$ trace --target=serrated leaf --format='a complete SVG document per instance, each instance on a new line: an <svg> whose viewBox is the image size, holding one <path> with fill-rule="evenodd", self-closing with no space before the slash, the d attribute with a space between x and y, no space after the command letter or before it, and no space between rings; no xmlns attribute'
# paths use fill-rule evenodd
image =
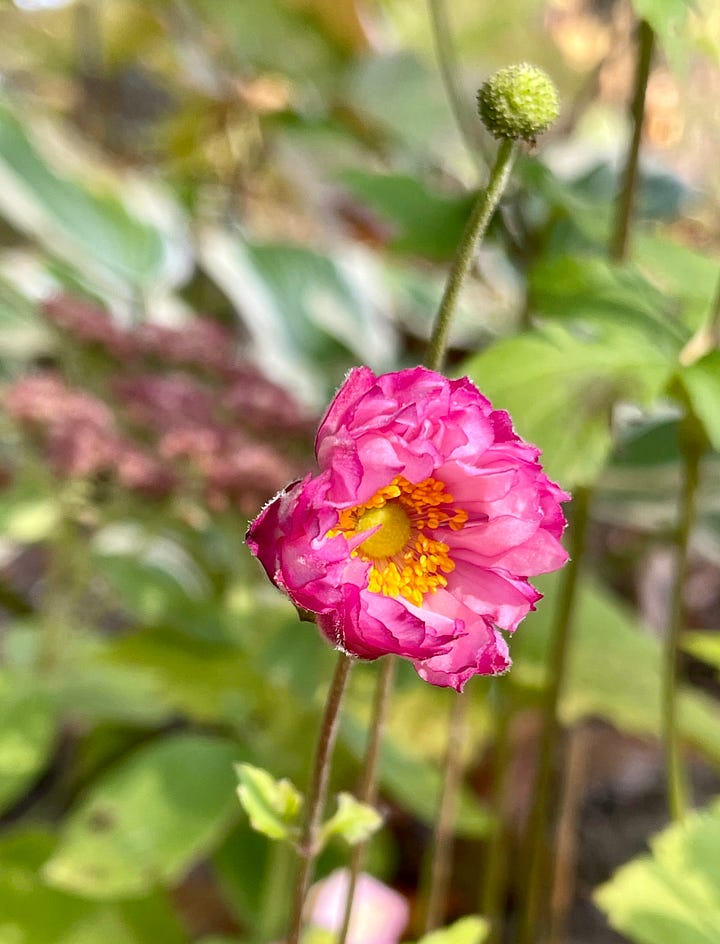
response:
<svg viewBox="0 0 720 944"><path fill-rule="evenodd" d="M489 931L489 924L485 919L478 916L467 916L460 919L450 926L436 930L422 937L416 944L480 944L487 939Z"/></svg>
<svg viewBox="0 0 720 944"><path fill-rule="evenodd" d="M235 769L241 784L237 788L238 797L254 829L274 840L293 840L298 833L299 819L303 801L302 796L290 781L286 779L276 780L264 769L248 764L238 764Z"/></svg>
<svg viewBox="0 0 720 944"><path fill-rule="evenodd" d="M90 898L121 898L142 895L156 885L176 882L192 864L209 852L226 832L234 817L232 765L237 756L237 748L227 740L181 733L148 744L117 765L94 785L83 802L71 813L62 832L58 848L44 868L45 879L55 887Z"/></svg>
<svg viewBox="0 0 720 944"><path fill-rule="evenodd" d="M464 370L491 399L495 408L509 410L519 434L543 449L543 463L549 475L567 487L593 483L604 468L613 446L611 428L612 412L616 403L626 400L648 402L662 391L674 366L673 362L646 338L631 330L609 329L590 335L576 334L557 324L496 343L464 364Z"/></svg>
<svg viewBox="0 0 720 944"><path fill-rule="evenodd" d="M320 834L320 841L322 846L334 836L339 836L351 846L368 840L382 825L382 817L378 811L370 805L359 801L352 795L342 791L338 796L338 808L335 814L323 824Z"/></svg>
<svg viewBox="0 0 720 944"><path fill-rule="evenodd" d="M595 901L607 913L612 926L638 944L717 944L720 927L720 883L718 869L720 858L720 805L716 802L710 810L691 813L684 821L674 824L651 841L651 855L639 857L619 869L611 880L596 890Z"/></svg>

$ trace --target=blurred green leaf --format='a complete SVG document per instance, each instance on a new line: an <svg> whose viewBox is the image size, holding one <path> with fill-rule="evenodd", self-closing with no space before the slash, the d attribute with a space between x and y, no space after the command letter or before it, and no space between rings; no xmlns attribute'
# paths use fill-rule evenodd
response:
<svg viewBox="0 0 720 944"><path fill-rule="evenodd" d="M235 745L221 739L181 733L152 742L116 766L92 787L84 801L71 813L64 826L57 850L46 864L43 874L53 886L90 898L122 898L142 895L158 884L178 881L192 864L209 852L227 831L234 817L232 765L238 754Z"/></svg>
<svg viewBox="0 0 720 944"><path fill-rule="evenodd" d="M4 279L0 277L0 376L13 375L30 360L46 352L49 340L47 329L39 316L35 305L17 291Z"/></svg>
<svg viewBox="0 0 720 944"><path fill-rule="evenodd" d="M0 812L10 806L36 779L48 762L54 745L56 723L53 703L46 693L38 689L26 675L4 671L0 675Z"/></svg>
<svg viewBox="0 0 720 944"><path fill-rule="evenodd" d="M15 226L36 238L53 254L58 254L94 278L114 278L136 289L147 289L162 276L167 265L166 250L160 231L134 217L113 197L93 193L78 183L57 175L50 169L20 122L7 107L0 107L0 164L6 176L12 179L13 185L0 188L0 210Z"/></svg>
<svg viewBox="0 0 720 944"><path fill-rule="evenodd" d="M698 659L714 667L720 672L720 631L704 631L684 632L681 637L682 648Z"/></svg>
<svg viewBox="0 0 720 944"><path fill-rule="evenodd" d="M509 410L519 434L543 449L543 463L549 475L567 487L593 483L605 466L613 445L611 422L613 406L621 400L648 402L662 391L674 365L646 338L634 331L609 327L593 336L579 332L575 333L557 323L496 343L464 364L463 369L492 400L495 408Z"/></svg>
<svg viewBox="0 0 720 944"><path fill-rule="evenodd" d="M568 672L560 709L562 721L569 725L588 719L601 717L622 731L633 735L659 737L661 712L661 643L641 623L634 613L589 579L581 582L571 639ZM540 687L544 684L548 644L561 574L538 578L535 582L546 597L512 641L513 669L511 676L512 683ZM713 699L686 685L680 695L679 726L683 739L717 761L720 757L720 710Z"/></svg>
<svg viewBox="0 0 720 944"><path fill-rule="evenodd" d="M683 68L687 61L688 45L685 41L684 32L688 17L693 5L693 0L632 0L632 4L639 19L646 20L658 36L659 41L668 57L676 68Z"/></svg>
<svg viewBox="0 0 720 944"><path fill-rule="evenodd" d="M237 792L241 805L247 814L254 829L272 839L281 840L291 840L297 837L303 797L288 779L275 780L266 770L247 764L238 764L235 769L240 781Z"/></svg>
<svg viewBox="0 0 720 944"><path fill-rule="evenodd" d="M647 335L652 343L675 355L689 336L688 330L669 314L666 297L637 271L628 266L617 266L599 255L559 255L540 261L533 269L530 276L531 304L541 315L576 320L588 320L600 323L614 322L620 331L625 324Z"/></svg>
<svg viewBox="0 0 720 944"><path fill-rule="evenodd" d="M0 944L96 944L100 941L116 944L151 944L160 940L165 944L185 944L187 938L173 914L167 900L160 894L130 902L110 904L92 902L44 885L40 876L41 865L53 851L56 837L38 827L6 834L0 841Z"/></svg>
<svg viewBox="0 0 720 944"><path fill-rule="evenodd" d="M442 786L442 771L432 763L415 758L403 750L401 746L387 737L382 744L380 768L380 780L383 790L404 808L429 825L434 823L437 812L437 804ZM489 815L469 788L465 787L461 792L458 815L456 821L456 834L469 837L486 836L490 821ZM341 738L360 762L364 754L366 733L364 724L346 714L341 722Z"/></svg>
<svg viewBox="0 0 720 944"><path fill-rule="evenodd" d="M638 857L618 870L611 880L596 890L594 899L608 915L611 926L638 944L717 944L720 927L720 879L718 873L720 858L720 804L716 802L709 810L692 812L683 821L674 824L651 840L651 855Z"/></svg>
<svg viewBox="0 0 720 944"><path fill-rule="evenodd" d="M709 353L691 365L682 367L678 370L677 379L686 393L692 413L701 424L714 450L720 452L720 351L715 350Z"/></svg>
<svg viewBox="0 0 720 944"><path fill-rule="evenodd" d="M368 804L360 802L352 795L342 791L337 798L337 810L333 816L324 823L320 832L320 840L322 845L336 835L352 846L367 840L382 826L382 817L376 809Z"/></svg>
<svg viewBox="0 0 720 944"><path fill-rule="evenodd" d="M490 929L487 921L483 918L476 916L468 916L460 919L450 926L436 930L422 937L416 944L482 944L486 939Z"/></svg>
<svg viewBox="0 0 720 944"><path fill-rule="evenodd" d="M475 196L471 195L449 196L432 191L418 179L406 175L372 174L356 171L348 171L340 178L354 195L365 202L393 227L388 246L399 252L422 256L437 261L447 261L453 257L464 228Z"/></svg>

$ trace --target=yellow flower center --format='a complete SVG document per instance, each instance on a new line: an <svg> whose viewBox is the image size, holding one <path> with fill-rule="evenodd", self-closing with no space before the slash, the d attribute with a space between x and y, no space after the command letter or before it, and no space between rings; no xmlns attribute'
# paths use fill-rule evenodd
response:
<svg viewBox="0 0 720 944"><path fill-rule="evenodd" d="M389 502L378 508L369 508L358 516L354 531L359 532L373 528L379 525L379 530L364 541L358 548L361 554L374 559L392 557L403 549L411 536L411 525L410 520L402 505L398 502Z"/></svg>
<svg viewBox="0 0 720 944"><path fill-rule="evenodd" d="M467 511L453 509L453 496L446 491L444 483L431 477L415 485L399 475L390 485L382 487L368 502L340 512L338 524L330 533L330 537L341 533L348 537L379 526L378 530L359 545L351 554L372 563L369 578L368 590L390 596L402 596L417 605L421 605L424 595L448 584L446 576L456 567L449 554L449 546L432 533L447 527L459 531L467 521Z"/></svg>

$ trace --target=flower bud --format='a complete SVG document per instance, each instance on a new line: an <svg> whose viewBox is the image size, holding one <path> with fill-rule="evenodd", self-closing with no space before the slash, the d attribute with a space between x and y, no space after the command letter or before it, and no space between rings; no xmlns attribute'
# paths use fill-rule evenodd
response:
<svg viewBox="0 0 720 944"><path fill-rule="evenodd" d="M483 123L494 137L500 139L521 139L532 142L554 122L559 113L559 100L556 87L548 75L542 70L525 62L500 69L485 81L478 93L478 110Z"/></svg>

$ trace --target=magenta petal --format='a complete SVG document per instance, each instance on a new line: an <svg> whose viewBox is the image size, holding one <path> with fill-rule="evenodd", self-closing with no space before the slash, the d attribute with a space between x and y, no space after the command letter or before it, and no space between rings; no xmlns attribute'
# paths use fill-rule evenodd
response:
<svg viewBox="0 0 720 944"><path fill-rule="evenodd" d="M330 406L317 434L316 449L319 473L292 484L267 505L250 527L246 541L272 581L298 606L315 613L320 630L334 646L360 658L373 659L390 653L412 660L422 678L434 684L460 689L473 674L499 674L510 666L507 645L497 628L512 632L541 598L527 577L560 568L568 557L560 541L566 522L560 505L570 497L546 476L538 460L539 450L516 435L507 412L496 410L468 379L450 380L422 366L377 376L367 367L352 370ZM403 501L378 492L394 482L437 485L440 494L418 491L420 506L411 505L412 538L392 561L402 568L407 560L420 569L405 585L392 570L369 590L371 571L375 582L389 564L362 556L367 535L344 512L372 502ZM438 558L421 558L414 542L421 538L445 547L448 558L446 587L438 582ZM433 522L433 502L441 502L443 514Z"/></svg>

